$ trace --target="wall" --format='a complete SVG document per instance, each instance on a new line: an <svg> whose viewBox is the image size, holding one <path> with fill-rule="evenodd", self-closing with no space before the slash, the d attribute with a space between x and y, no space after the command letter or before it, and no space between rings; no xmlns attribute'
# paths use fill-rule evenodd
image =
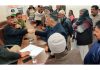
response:
<svg viewBox="0 0 100 70"><path fill-rule="evenodd" d="M7 12L7 8L4 6L0 6L0 22L6 20L6 16L8 15Z"/></svg>
<svg viewBox="0 0 100 70"><path fill-rule="evenodd" d="M74 15L76 18L79 17L79 13L80 9L81 9L85 8L89 10L89 15L90 13L91 6L66 6L66 13L67 17L68 15L69 10L73 10Z"/></svg>
<svg viewBox="0 0 100 70"><path fill-rule="evenodd" d="M66 14L68 17L68 13L70 9L72 9L76 18L79 16L79 10L83 8L87 8L89 11L90 13L90 10L91 6L76 6L78 5L72 6L67 6L66 4ZM6 6L0 6L0 21L2 21L6 20L6 16L10 15L11 14L8 7ZM21 5L18 7L23 7L24 13L25 15L26 13L26 9L27 11L28 6ZM53 10L54 9L57 7L53 6Z"/></svg>
<svg viewBox="0 0 100 70"><path fill-rule="evenodd" d="M7 6L0 6L0 22L3 21L5 21L7 16L8 16L12 13L10 12L11 10L12 9ZM26 13L26 9L27 11L28 6L24 6L23 5L19 6L16 8L23 7L23 10L25 11L23 11L25 15ZM15 7L16 13L17 11Z"/></svg>

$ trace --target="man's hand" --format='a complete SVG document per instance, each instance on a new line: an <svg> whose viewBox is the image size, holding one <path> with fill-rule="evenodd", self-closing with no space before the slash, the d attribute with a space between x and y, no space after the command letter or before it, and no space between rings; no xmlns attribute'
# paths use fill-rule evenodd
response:
<svg viewBox="0 0 100 70"><path fill-rule="evenodd" d="M32 33L30 34L35 33L35 29L29 29L27 30L29 34L30 33Z"/></svg>
<svg viewBox="0 0 100 70"><path fill-rule="evenodd" d="M21 57L24 57L30 54L30 52L28 51L24 52L20 52Z"/></svg>
<svg viewBox="0 0 100 70"><path fill-rule="evenodd" d="M16 23L15 28L22 28L21 25L17 24Z"/></svg>
<svg viewBox="0 0 100 70"><path fill-rule="evenodd" d="M76 22L75 24L74 22L72 26L75 31L77 28Z"/></svg>

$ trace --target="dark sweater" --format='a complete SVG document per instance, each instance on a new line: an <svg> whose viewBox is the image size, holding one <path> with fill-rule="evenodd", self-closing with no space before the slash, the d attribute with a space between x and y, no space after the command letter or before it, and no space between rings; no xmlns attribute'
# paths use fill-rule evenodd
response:
<svg viewBox="0 0 100 70"><path fill-rule="evenodd" d="M4 40L5 45L13 45L11 44L21 45L23 36L27 33L27 30L25 29L16 29L12 27L9 25L8 25L4 27L4 38L5 42Z"/></svg>
<svg viewBox="0 0 100 70"><path fill-rule="evenodd" d="M67 34L68 32L68 35L72 36L73 30L71 21L67 18L65 17L64 16L61 22L60 22L64 28L66 32Z"/></svg>
<svg viewBox="0 0 100 70"><path fill-rule="evenodd" d="M93 36L91 35L93 35L92 30L92 26L91 25L85 30L83 31L85 32L80 33L78 31L76 35L77 45L86 45L91 44L93 40ZM87 24L91 24L89 20L84 20L82 24L86 23Z"/></svg>

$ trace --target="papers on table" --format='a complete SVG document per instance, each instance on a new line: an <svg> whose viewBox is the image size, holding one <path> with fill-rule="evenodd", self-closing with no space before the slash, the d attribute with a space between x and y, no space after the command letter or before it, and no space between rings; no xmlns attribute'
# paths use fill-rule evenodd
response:
<svg viewBox="0 0 100 70"><path fill-rule="evenodd" d="M43 50L44 52L44 48L43 48L33 45L29 44L31 45L28 45L28 46L21 50L19 51L21 52L30 51L30 56L35 57L39 55Z"/></svg>

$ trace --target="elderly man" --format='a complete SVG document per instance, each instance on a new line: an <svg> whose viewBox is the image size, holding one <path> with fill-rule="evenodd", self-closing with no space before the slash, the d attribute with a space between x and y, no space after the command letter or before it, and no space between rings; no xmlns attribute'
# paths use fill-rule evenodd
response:
<svg viewBox="0 0 100 70"><path fill-rule="evenodd" d="M61 23L65 30L67 34L68 38L67 37L67 42L68 50L71 50L71 46L70 37L72 37L73 30L71 21L65 16L65 11L64 10L60 10L58 13L58 22Z"/></svg>
<svg viewBox="0 0 100 70"><path fill-rule="evenodd" d="M47 60L45 64L82 64L82 61L80 53L78 49L74 49L70 51L67 51L66 48L66 41L64 37L64 36L59 33L55 33L51 35L48 40L48 45L52 53L54 53L54 55L55 57L51 59L49 57Z"/></svg>
<svg viewBox="0 0 100 70"><path fill-rule="evenodd" d="M44 31L38 31L36 30L32 31L36 34L35 35L41 36L39 37L44 37L46 42L47 42L48 38L54 33L57 32L61 34L65 37L66 40L67 38L67 34L64 29L62 25L60 24L62 23L57 23L57 17L55 18L52 14L50 15L46 15L46 17L44 18L46 18L45 22L46 26L51 27Z"/></svg>
<svg viewBox="0 0 100 70"><path fill-rule="evenodd" d="M46 41L47 41L50 35L56 32L58 32L62 34L65 38L67 38L67 34L64 29L60 23L57 23L57 18L54 18L53 15L49 16L48 14L46 17L46 21L45 22L46 26L52 27L51 28L43 32L35 30L34 29L35 35L37 35L43 37L47 38L46 39Z"/></svg>

